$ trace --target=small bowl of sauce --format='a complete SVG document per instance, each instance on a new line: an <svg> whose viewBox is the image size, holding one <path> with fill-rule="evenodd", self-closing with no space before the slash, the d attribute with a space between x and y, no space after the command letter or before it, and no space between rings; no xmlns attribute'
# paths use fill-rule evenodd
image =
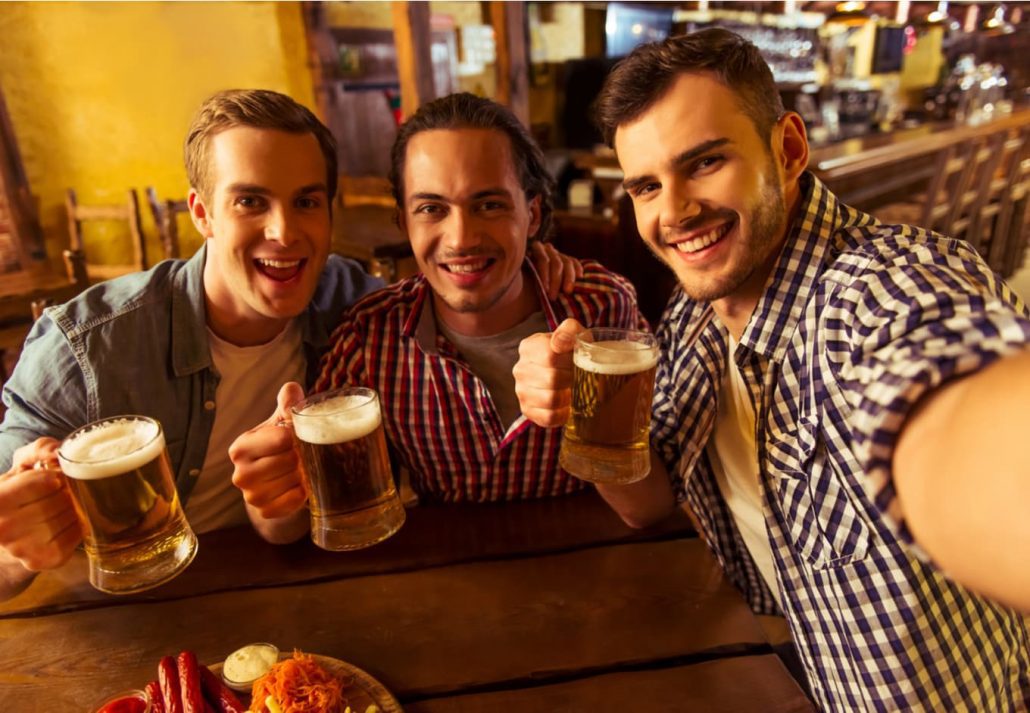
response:
<svg viewBox="0 0 1030 713"><path fill-rule="evenodd" d="M268 643L253 643L242 647L233 652L225 659L222 669L222 680L232 689L239 692L249 693L255 681L269 671L278 660L279 652L277 647Z"/></svg>
<svg viewBox="0 0 1030 713"><path fill-rule="evenodd" d="M90 708L91 713L151 713L152 709L150 696L144 690L129 690L107 697L97 704Z"/></svg>

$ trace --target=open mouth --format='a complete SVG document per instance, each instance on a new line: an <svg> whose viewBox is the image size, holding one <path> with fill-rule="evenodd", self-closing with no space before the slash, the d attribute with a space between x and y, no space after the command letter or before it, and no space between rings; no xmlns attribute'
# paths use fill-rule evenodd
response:
<svg viewBox="0 0 1030 713"><path fill-rule="evenodd" d="M705 233L690 239L671 245L678 251L682 253L691 254L699 252L714 245L723 239L730 231L737 221L731 221L713 228Z"/></svg>
<svg viewBox="0 0 1030 713"><path fill-rule="evenodd" d="M261 274L270 279L279 282L286 282L296 277L302 272L307 261L307 258L287 259L255 258L253 262L257 271Z"/></svg>

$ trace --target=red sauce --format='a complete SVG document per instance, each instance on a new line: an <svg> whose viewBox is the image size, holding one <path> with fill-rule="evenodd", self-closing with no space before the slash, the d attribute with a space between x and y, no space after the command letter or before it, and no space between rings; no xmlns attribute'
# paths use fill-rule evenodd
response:
<svg viewBox="0 0 1030 713"><path fill-rule="evenodd" d="M96 713L145 713L147 709L146 701L135 695L130 695L117 698L104 704Z"/></svg>

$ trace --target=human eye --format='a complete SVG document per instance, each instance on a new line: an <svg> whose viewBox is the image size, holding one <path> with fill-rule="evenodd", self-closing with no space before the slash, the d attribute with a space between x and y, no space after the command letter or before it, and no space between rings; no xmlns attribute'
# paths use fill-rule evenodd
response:
<svg viewBox="0 0 1030 713"><path fill-rule="evenodd" d="M443 207L438 204L432 203L424 203L416 206L413 211L414 214L429 217L438 217L444 213Z"/></svg>
<svg viewBox="0 0 1030 713"><path fill-rule="evenodd" d="M651 196L661 188L661 184L656 181L642 183L631 189L630 193L633 198L638 198L642 199Z"/></svg>
<svg viewBox="0 0 1030 713"><path fill-rule="evenodd" d="M500 200L492 199L486 200L479 203L477 207L480 212L494 212L506 210L508 208L508 204Z"/></svg>
<svg viewBox="0 0 1030 713"><path fill-rule="evenodd" d="M725 162L725 156L718 154L701 157L695 162L691 170L695 174L703 174L711 172L715 170Z"/></svg>
<svg viewBox="0 0 1030 713"><path fill-rule="evenodd" d="M302 196L297 199L296 204L298 208L307 209L316 209L320 207L322 203L320 199L316 196L310 195Z"/></svg>
<svg viewBox="0 0 1030 713"><path fill-rule="evenodd" d="M235 197L233 204L236 207L243 210L256 210L264 207L265 203L264 199L258 195L250 194L242 194Z"/></svg>

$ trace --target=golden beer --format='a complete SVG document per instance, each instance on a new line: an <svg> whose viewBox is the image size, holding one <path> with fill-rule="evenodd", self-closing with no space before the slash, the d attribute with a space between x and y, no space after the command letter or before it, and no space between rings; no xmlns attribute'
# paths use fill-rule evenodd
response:
<svg viewBox="0 0 1030 713"><path fill-rule="evenodd" d="M173 578L191 562L197 552L197 540L183 513L175 486L160 424L153 419L137 416L123 416L95 422L72 433L61 445L58 454L62 470L67 477L74 506L84 529L84 546L89 560L91 584L99 590L116 594L137 592L157 586Z"/></svg>
<svg viewBox="0 0 1030 713"><path fill-rule="evenodd" d="M579 334L575 348L571 416L565 427L559 463L568 472L584 480L601 483L626 484L643 479L650 472L649 429L654 380L658 356L657 344L651 334L627 330L593 329Z"/></svg>
<svg viewBox="0 0 1030 713"><path fill-rule="evenodd" d="M349 550L370 546L387 538L399 529L405 520L405 513L393 480L387 450L378 397L375 391L362 388L348 388L311 397L293 408L293 430L300 459L302 476L309 498L312 541L326 550Z"/></svg>

